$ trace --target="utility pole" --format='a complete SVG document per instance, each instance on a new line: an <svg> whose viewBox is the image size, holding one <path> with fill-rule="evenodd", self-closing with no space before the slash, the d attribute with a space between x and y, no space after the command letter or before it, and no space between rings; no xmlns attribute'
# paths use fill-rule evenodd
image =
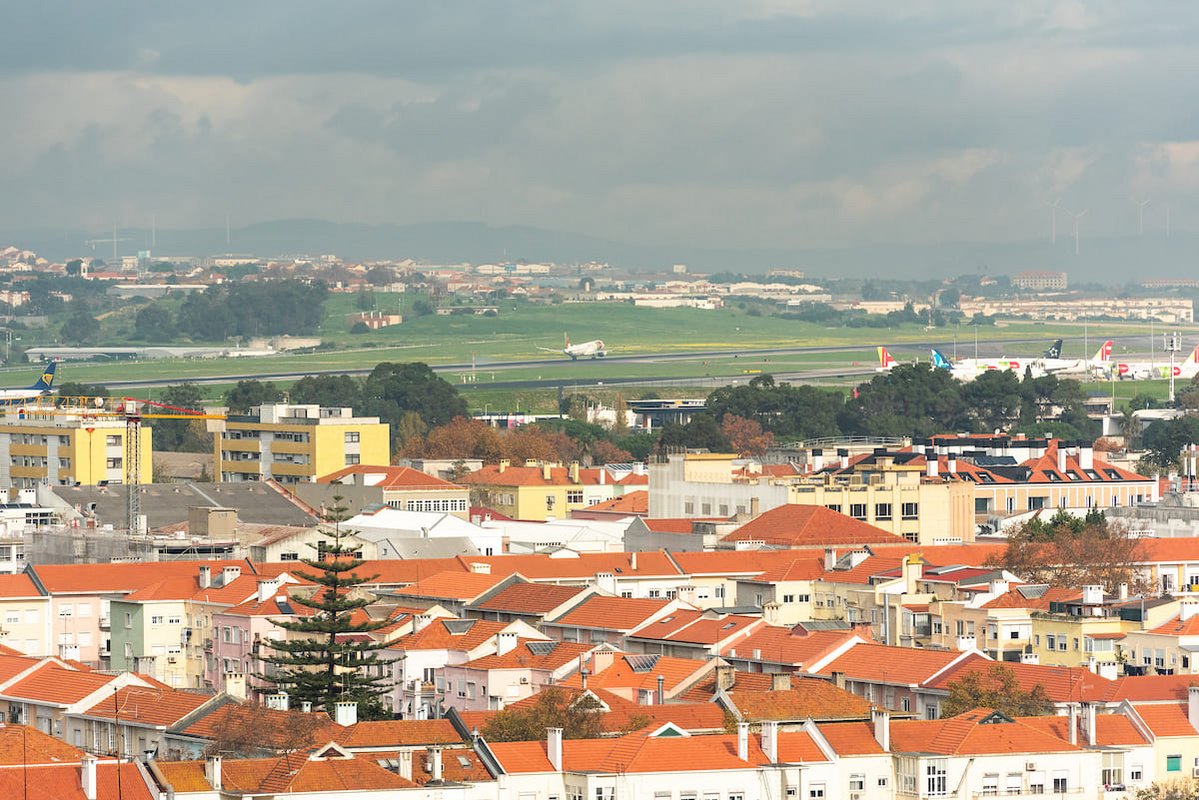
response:
<svg viewBox="0 0 1199 800"><path fill-rule="evenodd" d="M1164 348L1169 354L1170 359L1169 370L1169 402L1172 407L1175 402L1175 354L1181 350L1181 334L1177 332L1162 335L1164 339Z"/></svg>

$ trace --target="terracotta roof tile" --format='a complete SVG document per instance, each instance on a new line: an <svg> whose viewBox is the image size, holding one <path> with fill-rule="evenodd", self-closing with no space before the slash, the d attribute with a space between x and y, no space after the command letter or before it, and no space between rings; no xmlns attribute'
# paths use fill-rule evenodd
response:
<svg viewBox="0 0 1199 800"><path fill-rule="evenodd" d="M1115 690L1115 683L1082 667L1067 667L1009 662L1001 662L1003 667L1012 673L1021 689L1027 691L1039 684L1044 688L1049 698L1056 703L1109 699ZM999 662L989 661L973 654L925 684L927 688L946 689L950 682L972 672L987 672Z"/></svg>
<svg viewBox="0 0 1199 800"><path fill-rule="evenodd" d="M82 750L29 726L0 723L0 766L8 766L24 764L49 764L71 762L78 764L84 754Z"/></svg>
<svg viewBox="0 0 1199 800"><path fill-rule="evenodd" d="M415 784L383 768L367 755L351 758L332 758L325 760L311 760L305 754L294 754L262 759L223 759L221 772L223 788L226 792L246 794L266 794L344 792L413 788ZM176 791L212 791L204 775L205 761L187 761L183 762L159 762L158 766L164 768L164 777L174 785ZM181 790L179 784L190 788Z"/></svg>
<svg viewBox="0 0 1199 800"><path fill-rule="evenodd" d="M12 599L17 598L30 598L43 596L28 574L24 573L0 575L0 598Z"/></svg>
<svg viewBox="0 0 1199 800"><path fill-rule="evenodd" d="M881 754L885 752L875 739L872 724L867 722L838 722L829 724L822 724L817 727L837 755L844 756Z"/></svg>
<svg viewBox="0 0 1199 800"><path fill-rule="evenodd" d="M1125 676L1117 679L1108 699L1115 701L1127 700L1131 702L1157 701L1170 702L1186 701L1188 697L1188 688L1193 685L1199 687L1199 675L1177 674L1175 675Z"/></svg>
<svg viewBox="0 0 1199 800"><path fill-rule="evenodd" d="M976 709L953 717L937 720L895 720L890 723L891 752L911 752L950 755L987 755L1066 752L1080 749L1068 741L1024 719L1008 720L990 709Z"/></svg>
<svg viewBox="0 0 1199 800"><path fill-rule="evenodd" d="M216 739L221 730L253 722L256 728L285 732L295 719L305 712L295 711L279 711L231 702L220 706L196 720L181 732L186 735L206 739ZM320 724L314 732L314 739L319 742L335 740L342 728L325 714L314 713L306 716L305 722L309 717L315 717ZM264 741L263 746L268 749L275 746L274 742ZM259 719L264 720L267 724L259 724Z"/></svg>
<svg viewBox="0 0 1199 800"><path fill-rule="evenodd" d="M68 705L79 701L116 680L115 676L106 674L65 669L51 663L47 663L30 674L4 689L2 696L55 704Z"/></svg>
<svg viewBox="0 0 1199 800"><path fill-rule="evenodd" d="M122 592L130 592L160 582L166 577L198 575L200 566L209 566L215 575L225 566L238 566L245 575L254 571L247 560L224 560L220 561L177 561L55 565L38 565L31 568L48 591L53 594L84 593L92 594Z"/></svg>
<svg viewBox="0 0 1199 800"><path fill-rule="evenodd" d="M1197 732L1190 722L1188 716L1188 709L1186 704L1166 703L1164 704L1135 704L1134 709L1156 737L1166 737L1195 736Z"/></svg>
<svg viewBox="0 0 1199 800"><path fill-rule="evenodd" d="M561 616L546 622L555 626L596 628L608 630L629 631L640 626L667 607L670 601L653 599L628 598L593 595Z"/></svg>
<svg viewBox="0 0 1199 800"><path fill-rule="evenodd" d="M1096 714L1096 745L1101 746L1124 746L1149 744L1148 740L1138 731L1131 720L1122 714ZM1019 718L1026 724L1036 727L1061 739L1070 740L1069 717L1057 715L1053 716ZM1080 727L1076 733L1079 742L1085 743L1084 734Z"/></svg>
<svg viewBox="0 0 1199 800"><path fill-rule="evenodd" d="M664 677L664 688L668 692L695 674L708 668L708 662L691 659L662 656L643 656L617 653L607 668L593 672L588 679L588 688L616 690L656 690L658 676ZM560 685L570 687L581 687L581 676L577 672L561 681ZM652 659L652 666L644 667L646 659Z"/></svg>
<svg viewBox="0 0 1199 800"><path fill-rule="evenodd" d="M465 668L481 670L506 669L527 669L553 672L572 662L577 662L581 656L594 649L595 645L570 642L520 639L513 649L503 654L488 654L464 663Z"/></svg>
<svg viewBox="0 0 1199 800"><path fill-rule="evenodd" d="M442 777L444 781L464 783L469 782L476 783L493 781L493 779L485 766L472 750L460 748L444 750L442 754ZM428 750L418 750L413 753L413 779L419 785L424 785L433 779ZM462 760L467 761L464 766Z"/></svg>
<svg viewBox="0 0 1199 800"><path fill-rule="evenodd" d="M806 632L801 629L776 626L764 626L750 635L723 649L722 654L726 657L794 666L807 666L832 653L839 647L858 638L853 631L838 630Z"/></svg>
<svg viewBox="0 0 1199 800"><path fill-rule="evenodd" d="M27 769L21 768L0 769L0 798L52 798L56 800L84 800L85 796L81 786L80 765L67 764L31 766ZM138 765L131 763L120 764L110 761L101 761L97 766L96 800L151 800L157 795L152 795L139 771Z"/></svg>
<svg viewBox="0 0 1199 800"><path fill-rule="evenodd" d="M545 477L541 467L527 467L509 466L501 470L499 465L487 464L480 468L461 477L460 482L464 484L508 487L537 486L600 485L598 468L589 469L585 468L579 470L579 482L572 481L567 467L556 466L550 467L548 481Z"/></svg>
<svg viewBox="0 0 1199 800"><path fill-rule="evenodd" d="M528 614L544 614L557 608L586 590L579 587L517 582L505 588L473 607L481 610Z"/></svg>
<svg viewBox="0 0 1199 800"><path fill-rule="evenodd" d="M1199 635L1199 615L1193 615L1184 620L1180 617L1175 617L1163 624L1150 630L1149 633L1177 636L1192 636Z"/></svg>
<svg viewBox="0 0 1199 800"><path fill-rule="evenodd" d="M111 719L118 716L122 723L127 721L166 727L172 726L209 701L214 700L212 696L177 690L136 687L122 688L85 711L84 715Z"/></svg>
<svg viewBox="0 0 1199 800"><path fill-rule="evenodd" d="M490 574L452 571L434 574L400 590L397 594L408 597L422 597L452 600L473 600L493 588L509 576L505 574Z"/></svg>
<svg viewBox="0 0 1199 800"><path fill-rule="evenodd" d="M834 672L841 672L850 680L871 681L899 685L916 685L924 683L964 654L960 652L898 647L872 643L858 643L820 670L820 674L830 675Z"/></svg>
<svg viewBox="0 0 1199 800"><path fill-rule="evenodd" d="M448 719L428 720L395 720L363 721L342 729L335 740L347 749L366 748L407 747L436 744L460 744L462 740Z"/></svg>
<svg viewBox="0 0 1199 800"><path fill-rule="evenodd" d="M794 688L776 691L772 690L760 691L735 688L728 693L732 705L738 710L743 721L754 722L765 720L788 721L802 721L809 718L819 721L842 719L869 719L871 705L869 701L838 687L826 680L809 678L791 682Z"/></svg>
<svg viewBox="0 0 1199 800"><path fill-rule="evenodd" d="M418 489L423 491L434 490L461 490L462 486L408 467L397 466L351 465L316 479L316 483L348 482L343 479L353 476L370 476L370 486L386 489Z"/></svg>
<svg viewBox="0 0 1199 800"><path fill-rule="evenodd" d="M405 635L393 642L389 647L399 650L471 650L500 633L509 623L475 620L435 619L420 630Z"/></svg>
<svg viewBox="0 0 1199 800"><path fill-rule="evenodd" d="M584 510L588 512L620 512L632 515L641 515L648 514L649 494L648 490L639 490L630 492L618 497L589 506Z"/></svg>
<svg viewBox="0 0 1199 800"><path fill-rule="evenodd" d="M724 537L722 541L730 542L753 540L791 547L805 547L829 545L898 543L904 541L900 536L822 506L788 504L771 509Z"/></svg>
<svg viewBox="0 0 1199 800"><path fill-rule="evenodd" d="M1026 597L1016 587L986 603L981 607L990 609L1005 608L1016 608L1040 610L1048 610L1051 602L1061 602L1078 599L1081 594L1081 590L1051 586L1041 595L1032 598Z"/></svg>

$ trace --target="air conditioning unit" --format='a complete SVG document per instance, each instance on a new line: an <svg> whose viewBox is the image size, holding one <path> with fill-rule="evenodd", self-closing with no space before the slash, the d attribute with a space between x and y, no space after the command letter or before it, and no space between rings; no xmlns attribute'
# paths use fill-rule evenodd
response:
<svg viewBox="0 0 1199 800"><path fill-rule="evenodd" d="M862 794L860 793L850 793L849 798L852 800L861 800Z"/></svg>
<svg viewBox="0 0 1199 800"><path fill-rule="evenodd" d="M1025 767L1025 771L1032 771L1036 770L1036 766L1035 762L1026 762Z"/></svg>
<svg viewBox="0 0 1199 800"><path fill-rule="evenodd" d="M529 684L529 681L530 682L528 677L521 677L519 682L521 683L519 684Z"/></svg>
<svg viewBox="0 0 1199 800"><path fill-rule="evenodd" d="M173 657L168 657L167 661L168 661L169 664L173 664L177 663L177 658L172 656Z"/></svg>

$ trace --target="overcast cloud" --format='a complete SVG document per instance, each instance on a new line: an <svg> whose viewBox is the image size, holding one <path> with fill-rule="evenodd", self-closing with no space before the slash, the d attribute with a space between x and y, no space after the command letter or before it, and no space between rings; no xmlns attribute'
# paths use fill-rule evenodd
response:
<svg viewBox="0 0 1199 800"><path fill-rule="evenodd" d="M5 47L0 50L0 183L0 228L146 226L153 214L159 227L207 227L297 217L377 223L467 220L557 228L639 243L782 248L892 242L1013 241L1048 235L1050 200L1060 197L1062 209L1088 209L1087 228L1113 236L1136 231L1135 198L1150 197L1145 228L1161 230L1169 203L1175 227L1199 227L1199 16L1192 1L1130 3L1125 0L1045 1L675 0L575 3L562 0L430 3L243 1L184 4L31 2L5 11Z"/></svg>

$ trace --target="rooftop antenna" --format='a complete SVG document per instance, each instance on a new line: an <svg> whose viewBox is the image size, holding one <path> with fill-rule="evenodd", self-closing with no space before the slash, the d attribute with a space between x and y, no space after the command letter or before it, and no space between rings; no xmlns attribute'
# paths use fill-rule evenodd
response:
<svg viewBox="0 0 1199 800"><path fill-rule="evenodd" d="M151 248L156 247L156 219L155 215L152 215L151 224Z"/></svg>
<svg viewBox="0 0 1199 800"><path fill-rule="evenodd" d="M1075 256L1079 255L1080 251L1080 222L1082 217L1087 213L1089 209L1085 209L1077 213L1071 212L1067 209L1064 209L1074 220Z"/></svg>
<svg viewBox="0 0 1199 800"><path fill-rule="evenodd" d="M1152 201L1147 198L1142 201L1136 201L1134 197L1133 201L1138 207L1138 234L1143 236L1144 232L1144 211L1146 206Z"/></svg>
<svg viewBox="0 0 1199 800"><path fill-rule="evenodd" d="M230 224L230 215L227 211L226 218L226 243L228 247L231 241Z"/></svg>
<svg viewBox="0 0 1199 800"><path fill-rule="evenodd" d="M1051 244L1056 244L1056 215L1059 203L1060 203L1060 198L1056 198L1053 202L1048 204L1051 209Z"/></svg>

